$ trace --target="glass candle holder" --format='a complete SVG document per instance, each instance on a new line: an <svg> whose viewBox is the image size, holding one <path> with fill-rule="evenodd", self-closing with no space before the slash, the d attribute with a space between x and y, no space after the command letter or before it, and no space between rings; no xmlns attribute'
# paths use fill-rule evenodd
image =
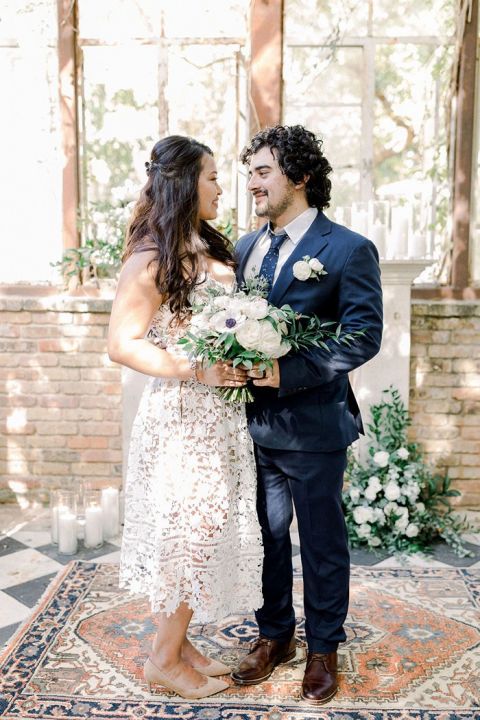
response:
<svg viewBox="0 0 480 720"><path fill-rule="evenodd" d="M77 540L84 540L85 526L85 487L82 481L76 489L76 497L77 519Z"/></svg>
<svg viewBox="0 0 480 720"><path fill-rule="evenodd" d="M59 553L70 555L75 554L78 548L77 535L77 512L75 491L70 490L62 490L58 492L57 516L58 520L58 549Z"/></svg>
<svg viewBox="0 0 480 720"><path fill-rule="evenodd" d="M84 539L84 546L87 548L99 548L103 543L103 515L101 503L101 495L99 490L90 490L84 492L84 512L85 516Z"/></svg>
<svg viewBox="0 0 480 720"><path fill-rule="evenodd" d="M351 204L352 205L351 229L356 232L366 237L368 233L368 203L363 201L358 201Z"/></svg>
<svg viewBox="0 0 480 720"><path fill-rule="evenodd" d="M351 227L351 207L343 206L338 206L335 210L334 215L334 219L336 223L343 225L349 228Z"/></svg>
<svg viewBox="0 0 480 720"><path fill-rule="evenodd" d="M50 493L50 526L51 542L54 544L58 544L58 517L59 495L59 490L51 490Z"/></svg>
<svg viewBox="0 0 480 720"><path fill-rule="evenodd" d="M404 259L408 257L408 240L411 229L411 205L405 202L404 204L391 206L391 217L390 232L388 240L387 254L389 259Z"/></svg>
<svg viewBox="0 0 480 720"><path fill-rule="evenodd" d="M103 515L103 537L105 540L117 536L120 530L119 519L119 488L109 487L101 490L101 504Z"/></svg>
<svg viewBox="0 0 480 720"><path fill-rule="evenodd" d="M386 201L373 200L368 203L368 237L376 245L380 258L386 258L387 229L389 225L390 203Z"/></svg>

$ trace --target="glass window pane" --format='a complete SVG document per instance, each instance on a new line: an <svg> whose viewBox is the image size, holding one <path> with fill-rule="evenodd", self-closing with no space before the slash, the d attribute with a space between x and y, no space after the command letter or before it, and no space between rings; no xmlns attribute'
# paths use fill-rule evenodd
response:
<svg viewBox="0 0 480 720"><path fill-rule="evenodd" d="M336 44L340 44L343 37L347 36L363 36L367 34L368 22L368 2L351 2L347 0L337 0L333 3L329 0L285 0L284 11L284 25L287 42L299 41L303 43L309 42L316 43L321 39L328 37Z"/></svg>
<svg viewBox="0 0 480 720"><path fill-rule="evenodd" d="M361 48L337 48L333 58L328 48L291 47L286 50L284 66L284 122L288 124L302 124L324 139L324 152L334 170L332 200L333 206L351 203L360 198L360 168L362 157L362 82L363 52ZM320 70L319 65L323 60L326 66Z"/></svg>
<svg viewBox="0 0 480 720"><path fill-rule="evenodd" d="M425 235L429 251L435 251L435 244L441 244L446 235L449 204L448 167L446 152L446 134L445 101L451 61L451 48L409 44L397 44L377 47L375 62L376 76L374 119L374 187L378 196L390 199L396 204L407 199L415 211L415 230Z"/></svg>
<svg viewBox="0 0 480 720"><path fill-rule="evenodd" d="M326 46L308 47L286 47L284 58L284 91L287 105L294 104L346 103L361 103L362 97L363 69L363 52L361 47L339 47L333 50Z"/></svg>
<svg viewBox="0 0 480 720"><path fill-rule="evenodd" d="M341 207L351 207L352 203L359 200L360 196L360 189L361 179L360 172L354 169L336 170L335 168L330 178L332 182L332 197L330 206L325 213L332 219L335 219L335 209Z"/></svg>
<svg viewBox="0 0 480 720"><path fill-rule="evenodd" d="M171 37L245 37L247 30L247 19L249 7L249 0L183 0L179 3L162 0L79 0L79 15L80 37L85 38L103 40L122 40L130 38L145 38L158 37L161 33L162 15L165 35Z"/></svg>
<svg viewBox="0 0 480 720"><path fill-rule="evenodd" d="M23 47L32 50L39 45L48 43L56 47L58 31L57 26L57 5L56 0L37 0L33 2L29 0L21 0L17 2L1 2L0 39L15 40ZM35 42L31 42L34 37Z"/></svg>
<svg viewBox="0 0 480 720"><path fill-rule="evenodd" d="M78 14L80 38L96 39L105 41L122 40L133 38L150 37L159 36L161 27L161 13L162 3L157 0L99 0L78 0Z"/></svg>
<svg viewBox="0 0 480 720"><path fill-rule="evenodd" d="M455 33L455 21L456 3L443 0L398 0L394 3L389 0L373 0L373 36L449 36Z"/></svg>
<svg viewBox="0 0 480 720"><path fill-rule="evenodd" d="M450 53L444 49L425 45L397 44L377 46L375 62L376 70L374 146L374 177L377 190L387 183L414 178L427 182L434 163L438 163L438 157L428 157L429 150L445 141L442 102L449 73L441 71L449 68Z"/></svg>
<svg viewBox="0 0 480 720"><path fill-rule="evenodd" d="M208 37L217 38L227 37L244 38L247 33L247 23L250 4L250 0L186 0L182 0L180 10L178 2L166 2L164 6L165 28L165 34L169 37Z"/></svg>
<svg viewBox="0 0 480 720"><path fill-rule="evenodd" d="M122 239L127 215L126 206L136 195L146 179L144 163L148 158L150 149L158 135L157 48L141 46L128 49L128 53L119 48L103 47L85 47L83 53L84 85L82 162L83 180L83 208L86 225L83 229L85 239L116 241Z"/></svg>
<svg viewBox="0 0 480 720"><path fill-rule="evenodd" d="M219 173L219 181L224 190L220 203L219 216L226 215L232 206L231 188L232 178L232 164L239 151L239 144L243 146L243 141L237 137L237 117L239 110L236 97L237 79L237 47L230 45L185 45L177 48L172 48L169 54L168 83L166 94L169 110L169 132L190 135L209 145L215 154Z"/></svg>

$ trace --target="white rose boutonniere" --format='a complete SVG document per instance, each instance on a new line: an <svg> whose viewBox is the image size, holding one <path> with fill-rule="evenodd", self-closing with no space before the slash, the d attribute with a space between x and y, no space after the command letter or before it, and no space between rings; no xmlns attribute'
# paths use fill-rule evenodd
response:
<svg viewBox="0 0 480 720"><path fill-rule="evenodd" d="M310 258L310 256L304 256L302 260L295 262L293 266L293 274L295 278L301 281L305 281L314 278L319 281L322 275L328 274L325 270L323 264L316 258Z"/></svg>

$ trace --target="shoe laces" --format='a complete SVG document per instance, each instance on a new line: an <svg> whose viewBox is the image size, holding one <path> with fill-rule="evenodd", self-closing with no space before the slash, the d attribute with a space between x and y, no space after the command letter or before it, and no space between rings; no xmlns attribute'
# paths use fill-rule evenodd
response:
<svg viewBox="0 0 480 720"><path fill-rule="evenodd" d="M271 639L263 637L260 637L251 642L251 651L255 651L258 647L265 646L267 647L271 645L273 641Z"/></svg>

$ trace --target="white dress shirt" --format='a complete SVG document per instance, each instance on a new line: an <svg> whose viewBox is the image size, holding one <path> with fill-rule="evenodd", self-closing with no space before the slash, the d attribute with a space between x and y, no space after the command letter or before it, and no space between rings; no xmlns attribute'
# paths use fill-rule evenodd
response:
<svg viewBox="0 0 480 720"><path fill-rule="evenodd" d="M279 249L279 256L277 265L275 271L273 282L275 283L283 266L292 252L311 225L317 216L318 212L317 208L310 207L296 217L281 230L277 229L276 234L287 233L288 237L282 244ZM247 279L258 274L262 264L263 259L269 248L271 243L267 227L267 231L262 236L258 238L247 260L243 276Z"/></svg>

